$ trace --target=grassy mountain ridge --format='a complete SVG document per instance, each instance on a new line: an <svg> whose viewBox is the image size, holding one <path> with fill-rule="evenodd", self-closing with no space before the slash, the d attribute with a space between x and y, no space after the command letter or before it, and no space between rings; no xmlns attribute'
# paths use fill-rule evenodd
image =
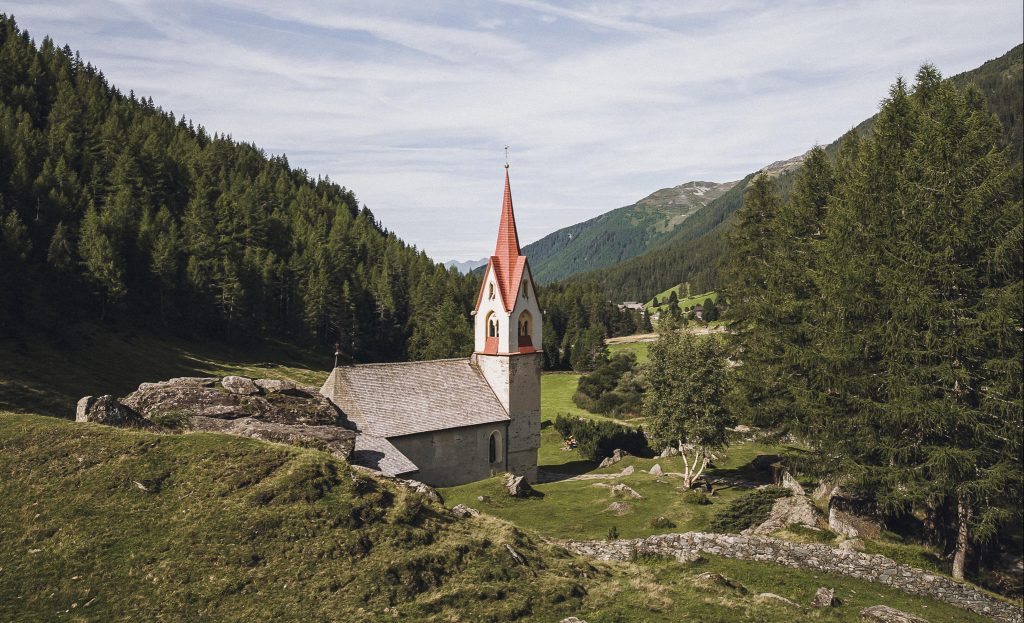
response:
<svg viewBox="0 0 1024 623"><path fill-rule="evenodd" d="M574 275L572 281L598 283L612 300L646 300L656 293L681 282L689 281L694 289L705 291L715 290L721 286L717 271L725 246L723 235L733 214L742 206L744 190L756 172L746 177L721 196L690 217L652 250L607 269L600 269ZM1000 57L989 61L978 68L947 78L959 86L974 84L986 100L992 113L998 117L1003 127L1002 144L1010 150L1010 156L1020 163L1022 155L1022 111L1024 107L1024 45L1018 45ZM777 172L776 180L784 198L787 194L797 168L796 158L771 164L766 170ZM873 116L853 127L853 131L863 134L871 132ZM834 156L840 143L838 139L825 147L827 153Z"/></svg>
<svg viewBox="0 0 1024 623"><path fill-rule="evenodd" d="M721 183L692 181L674 187L661 189L631 205L622 207L577 224L558 230L524 247L523 252L529 257L534 274L539 283L549 283L595 267L610 266L645 252L670 233L683 222L732 187L735 182Z"/></svg>

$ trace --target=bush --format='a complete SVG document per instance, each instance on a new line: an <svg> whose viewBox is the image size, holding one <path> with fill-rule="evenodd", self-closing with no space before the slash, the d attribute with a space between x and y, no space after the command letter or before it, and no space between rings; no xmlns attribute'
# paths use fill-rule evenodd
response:
<svg viewBox="0 0 1024 623"><path fill-rule="evenodd" d="M594 461L610 456L616 448L638 456L650 455L650 451L642 428L633 429L610 422L596 421L560 414L555 418L554 427L563 438L573 437L577 444L577 449L584 458Z"/></svg>
<svg viewBox="0 0 1024 623"><path fill-rule="evenodd" d="M685 504L700 505L710 505L712 502L706 494L701 491L692 490L684 493L683 496L683 501Z"/></svg>
<svg viewBox="0 0 1024 623"><path fill-rule="evenodd" d="M663 516L658 517L654 518L650 521L650 527L657 529L666 529L675 528L676 524L671 520Z"/></svg>
<svg viewBox="0 0 1024 623"><path fill-rule="evenodd" d="M600 365L591 373L581 376L573 400L576 406L588 411L607 415L631 417L639 413L641 406L644 389L642 380L636 375L637 367L635 354L630 352L619 353Z"/></svg>
<svg viewBox="0 0 1024 623"><path fill-rule="evenodd" d="M711 531L722 533L738 533L747 528L758 525L767 519L775 500L792 495L789 490L777 487L768 487L764 489L756 490L734 500L713 518L709 527Z"/></svg>

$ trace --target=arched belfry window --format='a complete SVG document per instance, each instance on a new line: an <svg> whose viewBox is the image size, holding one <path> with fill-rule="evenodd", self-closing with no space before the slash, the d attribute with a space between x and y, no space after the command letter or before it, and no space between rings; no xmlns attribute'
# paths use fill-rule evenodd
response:
<svg viewBox="0 0 1024 623"><path fill-rule="evenodd" d="M495 338L499 337L499 325L497 316L493 312L487 315L487 336L491 338Z"/></svg>
<svg viewBox="0 0 1024 623"><path fill-rule="evenodd" d="M524 311L519 315L518 328L518 337L528 337L531 335L532 317L528 311Z"/></svg>
<svg viewBox="0 0 1024 623"><path fill-rule="evenodd" d="M529 288L528 281L524 280L522 290L524 299L529 299Z"/></svg>

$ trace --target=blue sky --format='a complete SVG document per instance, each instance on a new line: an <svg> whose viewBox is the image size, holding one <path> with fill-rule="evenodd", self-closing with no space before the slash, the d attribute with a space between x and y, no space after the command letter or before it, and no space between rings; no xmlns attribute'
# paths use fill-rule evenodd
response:
<svg viewBox="0 0 1024 623"><path fill-rule="evenodd" d="M32 1L0 4L39 40L46 35L79 51L122 90L153 97L156 103L209 128L288 156L291 163L352 188L385 225L438 260L479 258L491 252L500 209L505 144L511 145L512 184L521 241L530 242L554 230L631 203L657 189L693 180L728 181L831 140L873 113L896 75L912 76L922 61L933 61L947 76L976 66L1021 42L1024 10L1019 0L984 1L706 2L552 2L532 0L485 2L368 2L251 0L175 1L142 0Z"/></svg>

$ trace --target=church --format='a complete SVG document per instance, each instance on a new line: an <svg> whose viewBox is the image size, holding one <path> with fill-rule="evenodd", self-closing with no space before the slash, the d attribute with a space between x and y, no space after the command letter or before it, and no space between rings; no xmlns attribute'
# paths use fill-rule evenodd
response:
<svg viewBox="0 0 1024 623"><path fill-rule="evenodd" d="M336 366L319 392L338 407L358 432L351 461L390 476L416 479L432 486L451 486L479 480L506 471L535 482L540 441L540 379L542 364L542 317L527 259L520 250L506 163L504 192L496 248L488 263L474 309L474 353L468 358L413 362Z"/></svg>

